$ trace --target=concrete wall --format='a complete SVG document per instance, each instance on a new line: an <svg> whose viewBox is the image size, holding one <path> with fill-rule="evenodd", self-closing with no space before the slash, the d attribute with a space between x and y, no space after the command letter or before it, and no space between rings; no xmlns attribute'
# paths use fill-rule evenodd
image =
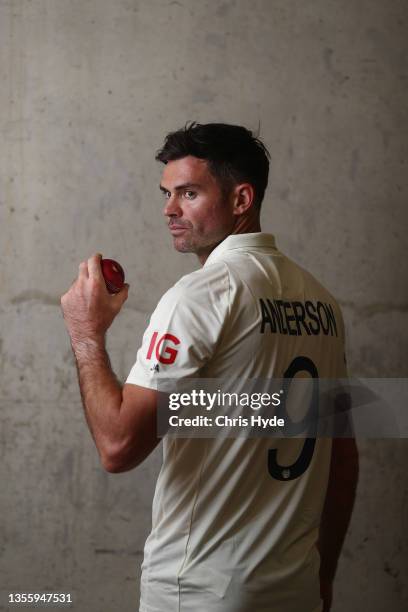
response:
<svg viewBox="0 0 408 612"><path fill-rule="evenodd" d="M396 0L318 1L286 0L184 1L144 0L0 0L0 89L1 135L0 168L1 286L0 539L1 609L6 610L7 591L71 591L76 599L74 610L92 612L137 610L139 569L144 541L148 532L154 480L160 465L160 449L135 471L113 476L102 471L83 418L74 366L59 307L59 298L75 277L78 263L97 250L124 263L131 286L131 298L110 332L109 348L116 373L124 379L133 363L148 316L163 292L181 275L197 267L194 257L173 252L161 212L162 200L158 187L160 168L153 158L166 133L190 120L238 123L259 131L272 153L271 179L264 206L263 229L275 233L279 247L318 276L337 297L343 307L347 328L350 371L356 376L407 377L407 269L406 244L408 88L407 4ZM407 610L407 445L405 440L360 440L361 474L356 507L339 568L333 612Z"/></svg>

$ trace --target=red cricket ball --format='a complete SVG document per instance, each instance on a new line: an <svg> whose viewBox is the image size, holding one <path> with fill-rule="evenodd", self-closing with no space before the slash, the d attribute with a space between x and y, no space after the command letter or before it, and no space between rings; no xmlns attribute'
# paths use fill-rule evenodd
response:
<svg viewBox="0 0 408 612"><path fill-rule="evenodd" d="M104 277L107 289L109 293L114 294L118 293L123 287L125 282L125 274L123 269L119 263L114 260L110 259L101 259L101 265L102 273Z"/></svg>

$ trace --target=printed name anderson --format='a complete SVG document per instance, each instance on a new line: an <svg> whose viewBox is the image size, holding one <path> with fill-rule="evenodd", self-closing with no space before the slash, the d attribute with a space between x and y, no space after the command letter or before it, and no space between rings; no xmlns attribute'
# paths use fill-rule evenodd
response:
<svg viewBox="0 0 408 612"><path fill-rule="evenodd" d="M302 335L305 333L308 335L317 335L321 333L325 335L337 336L337 325L332 305L318 301L314 303L309 300L304 302L296 301L271 300L259 298L262 318L260 332L262 335L266 331L288 335Z"/></svg>
<svg viewBox="0 0 408 612"><path fill-rule="evenodd" d="M219 415L214 419L211 417L200 415L190 418L184 417L180 417L176 415L172 415L169 419L169 425L172 427L213 427L213 421L216 427L246 427L249 425L252 427L260 427L264 429L271 427L284 427L286 421L282 418L279 418L275 415L269 418L265 418L258 415L252 415L250 419L241 416L235 417L229 417L225 415Z"/></svg>

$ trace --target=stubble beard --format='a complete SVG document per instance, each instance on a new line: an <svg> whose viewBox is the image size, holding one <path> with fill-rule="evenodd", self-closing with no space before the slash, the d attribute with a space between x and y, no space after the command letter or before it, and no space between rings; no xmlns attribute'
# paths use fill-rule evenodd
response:
<svg viewBox="0 0 408 612"><path fill-rule="evenodd" d="M183 237L179 237L175 236L173 240L173 244L175 249L179 252L184 253L198 253L200 250L200 246L196 244L193 238Z"/></svg>
<svg viewBox="0 0 408 612"><path fill-rule="evenodd" d="M202 258L202 257L207 258L213 250L226 236L220 236L219 239L215 239L215 238L211 241L206 242L205 240L194 240L192 236L189 240L189 238L179 237L174 237L173 245L177 252L184 253L194 253L197 257Z"/></svg>

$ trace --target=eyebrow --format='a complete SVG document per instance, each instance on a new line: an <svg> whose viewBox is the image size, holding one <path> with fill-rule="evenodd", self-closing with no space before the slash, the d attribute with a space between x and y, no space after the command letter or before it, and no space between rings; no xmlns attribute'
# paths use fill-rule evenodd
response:
<svg viewBox="0 0 408 612"><path fill-rule="evenodd" d="M179 185L174 188L175 191L179 191L188 188L201 188L201 186L200 184L192 183L186 183ZM163 192L167 192L170 190L161 185L160 183L160 190Z"/></svg>

